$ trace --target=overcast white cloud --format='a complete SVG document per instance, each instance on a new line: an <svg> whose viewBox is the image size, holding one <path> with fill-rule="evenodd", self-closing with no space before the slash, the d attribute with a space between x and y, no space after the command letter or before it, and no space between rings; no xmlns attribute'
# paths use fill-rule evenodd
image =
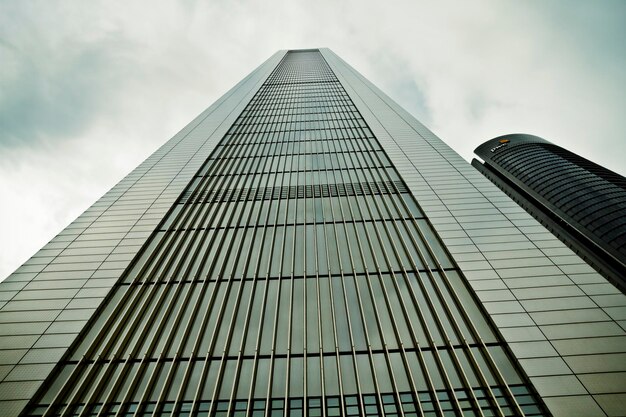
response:
<svg viewBox="0 0 626 417"><path fill-rule="evenodd" d="M497 135L516 132L537 134L626 175L626 123L623 119L626 109L625 1L534 1L417 2L413 1L307 1L158 1L5 1L0 3L0 255L0 279L11 272L185 124L278 49L328 46L390 95L469 161L475 146Z"/></svg>

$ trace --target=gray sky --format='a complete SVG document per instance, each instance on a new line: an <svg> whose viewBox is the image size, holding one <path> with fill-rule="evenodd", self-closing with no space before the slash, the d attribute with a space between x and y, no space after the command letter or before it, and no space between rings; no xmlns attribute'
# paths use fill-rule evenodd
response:
<svg viewBox="0 0 626 417"><path fill-rule="evenodd" d="M497 135L519 132L539 135L620 173L626 175L626 2L622 1L376 1L138 1L4 1L0 2L0 275L3 279L157 148L276 50L328 46L413 114L469 161L476 146Z"/></svg>

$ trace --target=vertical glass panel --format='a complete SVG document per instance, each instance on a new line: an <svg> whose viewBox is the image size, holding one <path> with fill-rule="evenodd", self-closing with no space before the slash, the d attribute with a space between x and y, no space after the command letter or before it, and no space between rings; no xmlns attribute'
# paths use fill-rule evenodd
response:
<svg viewBox="0 0 626 417"><path fill-rule="evenodd" d="M342 282L342 278L331 278L330 280L332 287L333 298L335 311L335 321L337 336L337 343L340 350L343 351L349 350L351 346L350 339L350 332L348 326L346 306Z"/></svg>
<svg viewBox="0 0 626 417"><path fill-rule="evenodd" d="M327 275L329 272L328 261L328 257L326 243L326 238L323 225L318 225L316 228L316 252L317 258L316 260L320 275ZM307 253L307 260L308 256L313 254L312 250L311 252Z"/></svg>
<svg viewBox="0 0 626 417"><path fill-rule="evenodd" d="M307 388L309 396L317 396L321 395L321 380L320 357L307 357Z"/></svg>
<svg viewBox="0 0 626 417"><path fill-rule="evenodd" d="M254 397L259 398L263 398L267 396L268 386L270 386L270 359L263 358L258 360L257 367L255 383Z"/></svg>
<svg viewBox="0 0 626 417"><path fill-rule="evenodd" d="M317 279L306 279L306 320L307 324L306 329L306 339L307 351L311 353L319 352L320 344L321 344L319 330L318 303L318 298Z"/></svg>
<svg viewBox="0 0 626 417"><path fill-rule="evenodd" d="M367 346L360 307L359 299L356 288L355 278L351 277L345 277L343 281L344 287L345 287L346 297L349 301L347 304L349 315L350 324L352 331L353 342L355 346L355 349L360 350L365 349Z"/></svg>
<svg viewBox="0 0 626 417"><path fill-rule="evenodd" d="M279 227L271 228L267 231L269 232L273 230L274 234L272 238L273 244L272 256L270 260L271 265L270 274L271 277L277 277L282 275L282 271L283 263L286 258L290 259L290 254L286 256L284 254L284 248L283 244L285 239L285 235L286 229L288 230L292 228L292 226L286 228L284 227ZM267 239L266 242L267 245Z"/></svg>
<svg viewBox="0 0 626 417"><path fill-rule="evenodd" d="M230 291L227 295L224 301L226 305L220 324L219 331L216 338L213 353L216 357L221 354L226 346L228 336L234 323L232 322L235 317L234 312L235 306L237 299L240 284L237 280L230 283L231 286Z"/></svg>
<svg viewBox="0 0 626 417"><path fill-rule="evenodd" d="M448 282L444 276L440 273L433 273L434 276L443 295L444 302L451 312L455 324L459 327L459 331L455 332L460 333L460 337L467 339L471 343L474 338L472 333L467 325L465 318L461 313L455 298L454 298L448 286Z"/></svg>
<svg viewBox="0 0 626 417"><path fill-rule="evenodd" d="M335 232L335 224L327 224L325 228L326 238L325 242L328 252L328 260L330 264L330 274L336 274L340 273L340 266L338 248L338 237Z"/></svg>
<svg viewBox="0 0 626 417"><path fill-rule="evenodd" d="M356 383L357 379L356 379L354 363L352 355L341 355L339 357L341 373L341 381L344 395L350 395L357 394L358 392Z"/></svg>
<svg viewBox="0 0 626 417"><path fill-rule="evenodd" d="M233 360L225 361L220 390L219 399L230 399L233 386L235 379L235 374L237 362Z"/></svg>
<svg viewBox="0 0 626 417"><path fill-rule="evenodd" d="M407 360L413 383L414 383L418 391L423 391L429 389L428 380L428 376L423 368L419 356L418 358L419 353L410 351L406 353L408 360Z"/></svg>
<svg viewBox="0 0 626 417"><path fill-rule="evenodd" d="M300 357L292 357L289 362L290 362L289 389L289 395L293 397L300 397L304 395L304 358Z"/></svg>
<svg viewBox="0 0 626 417"><path fill-rule="evenodd" d="M364 354L357 354L356 357L357 368L359 380L361 387L363 393L371 393L375 392L372 370L369 359L368 355Z"/></svg>
<svg viewBox="0 0 626 417"><path fill-rule="evenodd" d="M348 263L344 265L344 271L347 272L351 270L356 273L364 273L364 266L362 258L358 250L357 241L357 235L355 225L347 222L346 226L347 234L347 239L345 243L341 246L346 255L350 254Z"/></svg>
<svg viewBox="0 0 626 417"><path fill-rule="evenodd" d="M204 364L204 361L193 361L190 363L191 369L190 375L186 385L183 397L183 401L192 401L196 397L197 391L201 381L200 381Z"/></svg>
<svg viewBox="0 0 626 417"><path fill-rule="evenodd" d="M305 226L296 226L295 228L291 227L287 228L289 233L286 237L285 252L285 264L283 268L283 276L289 276L293 274L300 276L304 275L304 248Z"/></svg>
<svg viewBox="0 0 626 417"><path fill-rule="evenodd" d="M295 223L296 221L297 215L296 217L297 211L297 200L295 199L287 199L288 211L286 220L286 223ZM288 184L290 185L296 185L294 184Z"/></svg>
<svg viewBox="0 0 626 417"><path fill-rule="evenodd" d="M293 298L291 315L292 313L291 336L291 348L292 352L302 352L304 347L304 326L305 328L304 315L306 307L304 301L304 291L305 279L297 279L293 281Z"/></svg>
<svg viewBox="0 0 626 417"><path fill-rule="evenodd" d="M497 340L490 326L487 322L483 314L480 310L475 300L470 293L466 285L460 276L457 271L446 271L446 275L462 305L465 312L469 316L472 321L473 326L477 329L482 339L487 343L494 342Z"/></svg>
<svg viewBox="0 0 626 417"><path fill-rule="evenodd" d="M286 393L287 364L287 359L283 358L275 358L273 366L272 385L272 397L284 397Z"/></svg>
<svg viewBox="0 0 626 417"><path fill-rule="evenodd" d="M251 302L250 297L252 289L253 283L249 281L245 281L239 284L243 286L240 297L240 301L232 325L230 341L229 340L230 345L228 351L230 355L237 355L242 348L242 340L244 336L244 328L248 314L249 304Z"/></svg>
<svg viewBox="0 0 626 417"><path fill-rule="evenodd" d="M256 350L259 326L262 322L262 315L264 303L264 297L266 282L257 279L254 283L255 287L254 291L253 302L251 310L250 318L246 333L245 352L246 355L252 355Z"/></svg>
<svg viewBox="0 0 626 417"><path fill-rule="evenodd" d="M260 234L263 241L260 251L261 253L259 258L259 262L257 267L258 275L264 277L269 275L271 271L269 270L270 262L272 255L274 237L273 233L276 228L270 227L258 231ZM275 268L277 269L277 265Z"/></svg>
<svg viewBox="0 0 626 417"><path fill-rule="evenodd" d="M453 344L458 344L458 340L457 333L452 324L453 318L447 312L445 306L445 300L439 297L436 287L436 282L429 274L422 274L421 276L426 291L425 292L432 302L435 315L439 318L440 328L439 330L445 331L445 335L451 340Z"/></svg>
<svg viewBox="0 0 626 417"><path fill-rule="evenodd" d="M156 401L160 398L161 392L165 384L166 378L172 364L171 362L162 364L155 369L156 375L156 381L152 388L151 392L149 394L150 401ZM90 387L95 389L95 384Z"/></svg>
<svg viewBox="0 0 626 417"><path fill-rule="evenodd" d="M477 374L476 374L474 365L470 363L467 353L463 349L458 349L456 353L462 368L465 374L467 379L470 386L476 386L480 384Z"/></svg>
<svg viewBox="0 0 626 417"><path fill-rule="evenodd" d="M252 278L257 273L261 273L260 264L263 253L261 250L263 246L263 235L262 230L258 230L249 230L248 234L254 233L254 237L251 248L250 258L245 276L247 278Z"/></svg>
<svg viewBox="0 0 626 417"><path fill-rule="evenodd" d="M439 367L434 357L433 352L427 351L423 351L422 355L428 372L435 389L444 389L445 387L440 371Z"/></svg>
<svg viewBox="0 0 626 417"><path fill-rule="evenodd" d="M253 232L249 230L245 229L240 229L240 233L245 233L241 247L241 252L238 258L236 269L234 276L238 278L245 276L248 263L251 261L256 261L256 259L252 260L250 255L255 255L256 253L251 246L253 242Z"/></svg>
<svg viewBox="0 0 626 417"><path fill-rule="evenodd" d="M337 247L339 254L339 259L341 263L341 268L345 271L349 271L352 267L350 252L348 243L348 239L346 235L345 228L343 224L337 224L334 230L336 234L336 239Z"/></svg>
<svg viewBox="0 0 626 417"><path fill-rule="evenodd" d="M376 304L376 308L380 322L384 340L384 342L389 348L394 349L398 347L396 337L395 327L393 322L389 313L388 305L385 298L385 292L379 277L376 275L371 275L370 281L372 288L372 293Z"/></svg>
<svg viewBox="0 0 626 417"><path fill-rule="evenodd" d="M299 270L295 271L295 275L303 274L303 272L307 275L315 275L316 271L316 260L314 255L316 248L316 227L313 225L306 225L304 228L305 232L305 236L296 237L300 239L305 238L304 247L298 246L297 252L301 250L303 251L300 253L296 253L295 257L306 258L306 271L301 271ZM310 254L307 257L306 254Z"/></svg>
<svg viewBox="0 0 626 417"><path fill-rule="evenodd" d="M515 369L513 365L511 360L505 352L503 348L499 346L489 346L488 349L490 354L505 380L509 384L521 384L522 381L518 373Z"/></svg>
<svg viewBox="0 0 626 417"><path fill-rule="evenodd" d="M339 383L337 362L337 358L334 356L323 356L324 366L325 393L325 395L340 395L339 387Z"/></svg>
<svg viewBox="0 0 626 417"><path fill-rule="evenodd" d="M361 220L368 217L361 214L361 210L360 205L364 204L364 197L340 197L339 200L343 213L344 218L347 220Z"/></svg>
<svg viewBox="0 0 626 417"><path fill-rule="evenodd" d="M290 300L291 298L291 280L282 279L279 280L280 286L279 309L277 315L277 321L275 346L274 349L277 354L286 354L289 334L289 327L291 312Z"/></svg>
<svg viewBox="0 0 626 417"><path fill-rule="evenodd" d="M156 309L152 313L148 320L149 326L149 331L144 334L167 334L169 328L172 324L174 319L173 315L166 314L168 304L174 298L175 290L172 286L160 286L163 290L164 293L159 294L159 298L154 298L152 301L157 304ZM161 351L165 348L166 338L160 338L156 340L149 338L144 338L144 345L141 349L141 351L147 351L151 347L155 345L157 346L152 350ZM118 334L118 340L121 341L124 334ZM132 327L127 325L126 331L130 331ZM163 325L162 321L166 322Z"/></svg>
<svg viewBox="0 0 626 417"><path fill-rule="evenodd" d="M368 234L374 230L366 228L366 224L362 223L356 223L355 225L356 227L360 248L355 244L353 245L354 251L355 256L360 256L363 262L370 272L376 271L377 267L376 262L378 259L374 257L370 250L370 246L367 240L368 238ZM376 254L377 258L382 256L382 252ZM369 238L376 239L375 234Z"/></svg>
<svg viewBox="0 0 626 417"><path fill-rule="evenodd" d="M271 352L273 341L273 335L278 289L278 280L269 280L267 283L267 297L265 303L265 309L263 317L263 323L261 337L261 343L260 354L268 354Z"/></svg>
<svg viewBox="0 0 626 417"><path fill-rule="evenodd" d="M426 220L420 219L416 221L418 225L419 229L428 243L433 253L443 268L452 268L453 266L441 245L438 238L435 235L432 229Z"/></svg>
<svg viewBox="0 0 626 417"><path fill-rule="evenodd" d="M319 278L320 304L320 308L322 331L322 343L324 352L331 352L335 350L334 329L334 320L331 302L330 290L329 285L330 278Z"/></svg>
<svg viewBox="0 0 626 417"><path fill-rule="evenodd" d="M451 385L454 388L462 388L463 384L460 375L454 362L452 356L455 353L450 350L439 350L438 352Z"/></svg>
<svg viewBox="0 0 626 417"><path fill-rule="evenodd" d="M382 392L388 392L393 390L391 378L385 354L381 353L377 353L372 355L376 377L379 387Z"/></svg>
<svg viewBox="0 0 626 417"><path fill-rule="evenodd" d="M185 287L183 291L185 293L184 298L180 302L182 311L177 314L179 314L178 323L172 330L173 335L169 336L173 338L173 339L168 350L168 356L173 356L176 352L180 352L183 345L189 329L188 328L189 322L200 291L200 285L196 284L185 284ZM136 335L139 332L135 332Z"/></svg>

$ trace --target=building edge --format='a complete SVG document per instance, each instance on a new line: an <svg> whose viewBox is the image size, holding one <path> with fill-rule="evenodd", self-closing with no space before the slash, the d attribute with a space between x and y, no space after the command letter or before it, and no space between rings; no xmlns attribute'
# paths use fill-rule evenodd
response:
<svg viewBox="0 0 626 417"><path fill-rule="evenodd" d="M626 400L624 389L626 378L620 358L626 353L626 323L622 320L626 297L531 216L405 110L330 50L320 49L391 159L469 282L524 370L554 416L617 416ZM565 309L554 302L567 297L575 298L573 305L585 307ZM586 359L597 360L600 356L616 366L612 368L605 363L588 366L583 365ZM490 215L481 219L472 212L479 207ZM563 337L564 331L570 331L580 327L579 333ZM513 236L517 241L506 242Z"/></svg>
<svg viewBox="0 0 626 417"><path fill-rule="evenodd" d="M528 185L516 174L509 173L506 168L499 163L497 159L503 151L508 151L513 158L523 152L518 145L538 146L546 150L557 150L562 156L550 153L555 160L559 159L580 170L586 170L586 174L591 175L612 188L603 190L602 199L593 202L598 209L588 214L596 221L600 217L597 213L603 208L603 204L610 203L614 205L609 211L615 210L615 202L620 198L624 199L626 193L609 195L619 189L626 190L626 178L546 140L537 136L517 133L500 136L487 141L476 148L474 152L483 162L473 158L472 165L557 236L562 242L573 250L623 292L626 292L626 258L612 245L607 241L602 239L587 227L579 222L580 218L572 217L556 203L554 197L547 198L533 186ZM576 189L580 188L581 182L573 183L567 179L574 180L573 173L562 177L562 183ZM592 196L595 190L589 185L579 191ZM559 199L569 197L571 193L559 193ZM577 203L587 202L578 197Z"/></svg>
<svg viewBox="0 0 626 417"><path fill-rule="evenodd" d="M55 368L86 324L94 315L120 277L149 238L235 120L287 52L283 49L274 54L194 119L124 178L0 284L0 313L12 313L11 323L0 322L1 363L0 380L0 407L3 417L19 416ZM83 265L84 269L65 271L57 256L73 249L81 242L90 242L105 224L107 217L114 216L117 212L127 216L126 228L97 243L89 256L94 261ZM19 299L19 290L29 287L42 289L29 295L50 298L51 289L42 282L54 279L56 287L69 289L57 290L60 296L50 303L47 317L34 318L29 313L29 305L38 301ZM58 327L63 327L64 309L78 309L83 313L80 322L74 324L72 331L63 333L64 342L48 348L48 339L54 338ZM187 157L179 151L193 145L198 151ZM21 380L24 373L37 374L37 379ZM145 199L143 192L147 187L155 197ZM163 181L164 172L169 180ZM79 280L84 285L77 287Z"/></svg>
<svg viewBox="0 0 626 417"><path fill-rule="evenodd" d="M522 189L515 186L513 182L502 176L488 164L481 163L478 159L473 159L471 164L487 178L522 207L538 221L591 266L623 292L626 292L626 285L624 281L623 266L615 257L609 256L592 241L588 239L573 226L556 215L551 211L542 210L540 202Z"/></svg>

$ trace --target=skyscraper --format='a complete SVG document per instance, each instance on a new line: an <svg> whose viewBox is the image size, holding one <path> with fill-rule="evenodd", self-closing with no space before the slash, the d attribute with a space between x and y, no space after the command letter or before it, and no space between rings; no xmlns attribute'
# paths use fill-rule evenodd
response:
<svg viewBox="0 0 626 417"><path fill-rule="evenodd" d="M485 163L474 159L471 164L475 167L524 207L527 211L541 222L624 291L626 290L626 178L539 137L521 134L514 134L496 138L486 142L474 151Z"/></svg>
<svg viewBox="0 0 626 417"><path fill-rule="evenodd" d="M618 415L623 410L625 337L623 323L624 296L449 148L328 49L278 52L188 125L7 279L1 286L6 304L0 309L3 377L0 387L0 406L7 415L129 416L176 415L331 416L550 415Z"/></svg>

